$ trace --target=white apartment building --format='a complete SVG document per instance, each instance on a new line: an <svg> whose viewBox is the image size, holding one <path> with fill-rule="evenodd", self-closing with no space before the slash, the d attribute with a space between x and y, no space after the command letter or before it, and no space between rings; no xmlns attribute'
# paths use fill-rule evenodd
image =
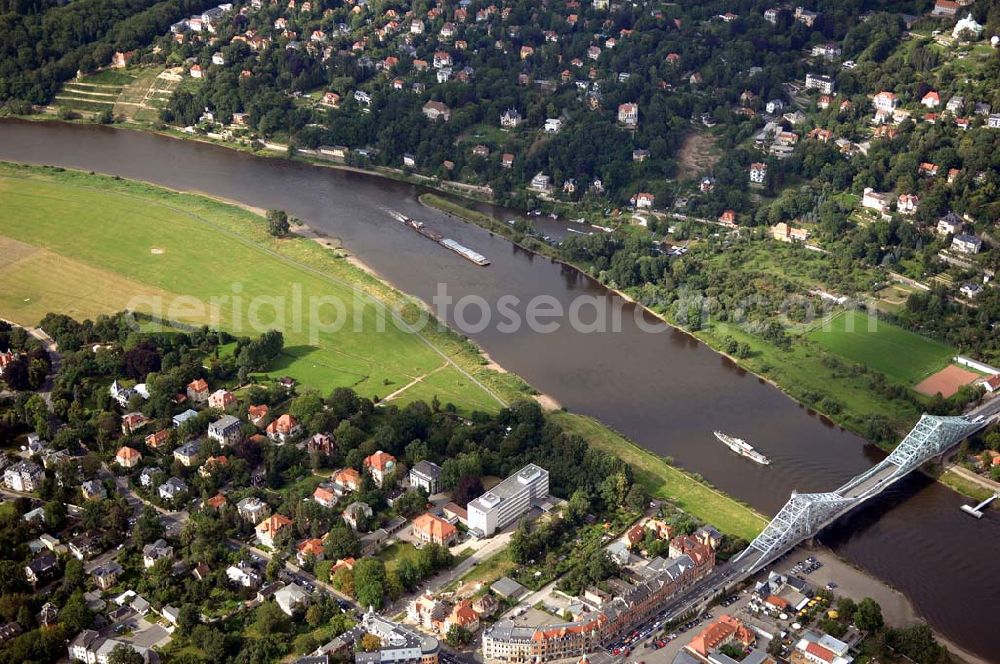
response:
<svg viewBox="0 0 1000 664"><path fill-rule="evenodd" d="M468 504L468 527L478 534L488 537L509 525L530 510L532 502L547 497L549 490L549 475L548 471L534 464L530 464L519 471Z"/></svg>

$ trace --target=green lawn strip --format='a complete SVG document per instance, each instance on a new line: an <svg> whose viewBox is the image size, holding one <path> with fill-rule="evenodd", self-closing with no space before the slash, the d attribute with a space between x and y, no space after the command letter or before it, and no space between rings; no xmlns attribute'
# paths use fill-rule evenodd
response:
<svg viewBox="0 0 1000 664"><path fill-rule="evenodd" d="M981 501L992 496L994 492L979 484L969 480L949 468L938 477L939 481L961 494L969 497L977 501Z"/></svg>
<svg viewBox="0 0 1000 664"><path fill-rule="evenodd" d="M762 530L767 520L751 508L699 481L686 472L670 465L662 458L640 447L592 419L579 415L556 411L552 418L567 431L580 435L593 447L619 457L632 467L636 477L655 496L672 502L685 511L702 520L713 525L723 532L750 540Z"/></svg>
<svg viewBox="0 0 1000 664"><path fill-rule="evenodd" d="M847 311L831 319L828 324L810 332L809 338L835 354L867 366L911 387L932 373L946 366L957 351L953 348L860 312Z"/></svg>

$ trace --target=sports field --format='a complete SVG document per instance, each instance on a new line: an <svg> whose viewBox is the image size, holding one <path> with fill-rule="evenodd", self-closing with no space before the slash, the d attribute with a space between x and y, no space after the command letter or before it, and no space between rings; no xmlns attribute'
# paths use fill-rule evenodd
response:
<svg viewBox="0 0 1000 664"><path fill-rule="evenodd" d="M251 212L202 197L173 192L134 182L67 171L0 164L0 310L5 318L33 326L49 310L82 318L130 307L143 312L158 306L163 317L194 323L207 323L251 337L268 328L283 329L286 349L271 373L291 376L324 392L338 386L350 386L366 396L385 396L413 383L393 399L403 402L436 396L465 410L499 408L496 392L512 397L512 382L483 368L477 355L453 335L433 329L420 336L395 325L382 303L414 308L405 296L383 284L332 251L304 238L274 239L267 234L264 219ZM345 324L336 329L310 324L310 302L344 302ZM319 304L321 323L331 323L336 305ZM376 324L380 316L387 318L381 332Z"/></svg>
<svg viewBox="0 0 1000 664"><path fill-rule="evenodd" d="M860 312L848 311L840 314L808 333L807 337L830 351L847 359L864 365L908 386L913 386L929 375L941 369L948 364L956 352L953 348Z"/></svg>

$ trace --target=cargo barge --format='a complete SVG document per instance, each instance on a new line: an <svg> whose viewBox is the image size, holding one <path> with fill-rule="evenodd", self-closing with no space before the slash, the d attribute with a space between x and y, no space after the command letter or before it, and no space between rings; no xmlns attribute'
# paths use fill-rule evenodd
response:
<svg viewBox="0 0 1000 664"><path fill-rule="evenodd" d="M466 259L480 266L487 266L491 263L486 257L452 239L444 237L440 234L428 228L422 223L394 210L388 210L389 214L398 221L425 237L452 251Z"/></svg>

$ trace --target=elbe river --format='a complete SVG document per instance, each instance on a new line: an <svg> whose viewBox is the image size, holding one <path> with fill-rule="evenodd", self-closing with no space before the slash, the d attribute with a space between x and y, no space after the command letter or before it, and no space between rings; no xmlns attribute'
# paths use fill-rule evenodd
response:
<svg viewBox="0 0 1000 664"><path fill-rule="evenodd" d="M620 331L584 332L564 324L548 333L522 327L518 332L502 332L494 325L468 335L497 361L570 410L594 416L655 453L673 457L679 465L704 475L711 483L768 515L776 513L792 491L830 491L882 458L884 453L852 434L839 429L681 331L669 328L647 333L636 319L635 307L576 270L519 249L505 239L418 204L420 188L368 175L249 155L216 146L107 127L7 120L0 122L0 159L73 168L137 179L181 190L197 191L262 208L281 208L337 239L394 286L429 303L443 283L454 299L475 294L491 304L511 294L523 302L541 294L567 308L579 295L588 295L622 311ZM836 523L820 535L820 541L845 558L904 592L932 625L958 643L990 660L1000 660L1000 630L995 629L1000 601L1000 515L994 511L978 521L958 511L963 498L917 472ZM391 218L384 208L401 211L488 257L493 263L484 269L425 239ZM713 437L713 429L744 437L773 460L767 468L733 455Z"/></svg>

